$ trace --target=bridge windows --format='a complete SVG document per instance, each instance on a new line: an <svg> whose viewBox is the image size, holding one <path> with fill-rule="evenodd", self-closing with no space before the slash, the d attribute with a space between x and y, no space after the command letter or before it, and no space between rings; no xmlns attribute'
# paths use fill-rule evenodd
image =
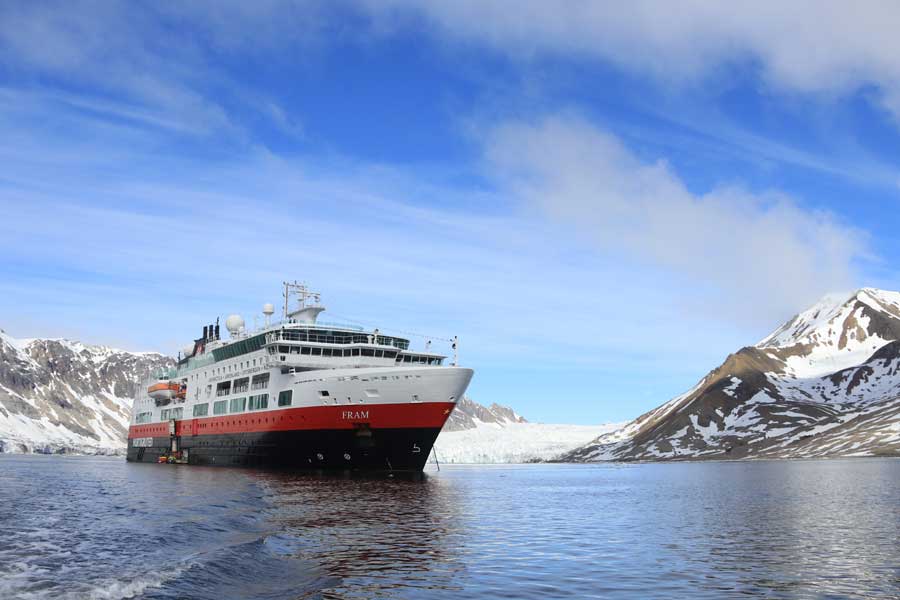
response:
<svg viewBox="0 0 900 600"><path fill-rule="evenodd" d="M397 357L396 361L406 363L424 365L441 365L443 361L443 357L435 357L409 354L405 354Z"/></svg>

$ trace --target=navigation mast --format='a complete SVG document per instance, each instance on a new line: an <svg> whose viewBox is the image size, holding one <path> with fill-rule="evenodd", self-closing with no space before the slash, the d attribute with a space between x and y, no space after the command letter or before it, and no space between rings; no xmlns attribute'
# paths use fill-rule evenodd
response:
<svg viewBox="0 0 900 600"><path fill-rule="evenodd" d="M325 307L321 305L321 294L310 290L305 282L300 282L296 281L291 282L283 281L284 289L283 296L284 300L283 305L283 318L286 323L292 319L299 322L314 323L319 313L325 310ZM290 310L290 301L292 297L296 298L298 304L296 310Z"/></svg>

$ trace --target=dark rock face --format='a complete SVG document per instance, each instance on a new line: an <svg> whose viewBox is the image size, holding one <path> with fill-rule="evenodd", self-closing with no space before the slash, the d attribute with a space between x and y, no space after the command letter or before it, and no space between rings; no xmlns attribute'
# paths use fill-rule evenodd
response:
<svg viewBox="0 0 900 600"><path fill-rule="evenodd" d="M900 309L900 294L864 288L846 299L827 299L793 318L760 343L737 351L702 379L692 390L641 416L619 430L603 436L563 457L567 461L718 459L877 455L900 455Z"/></svg>
<svg viewBox="0 0 900 600"><path fill-rule="evenodd" d="M516 422L527 422L524 418L518 415L510 408L493 404L489 408L479 404L464 396L457 404L444 426L443 431L458 431L475 428L477 421L501 424Z"/></svg>
<svg viewBox="0 0 900 600"><path fill-rule="evenodd" d="M33 452L54 453L71 451L110 452L123 447L130 418L130 406L136 383L155 369L173 364L173 360L158 354L128 352L63 340L35 340L19 342L0 332L0 452Z"/></svg>

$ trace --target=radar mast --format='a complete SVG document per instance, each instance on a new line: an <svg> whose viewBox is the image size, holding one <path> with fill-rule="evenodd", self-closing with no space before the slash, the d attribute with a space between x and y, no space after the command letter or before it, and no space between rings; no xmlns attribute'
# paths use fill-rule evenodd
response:
<svg viewBox="0 0 900 600"><path fill-rule="evenodd" d="M283 316L285 322L315 323L318 314L325 310L325 307L321 305L321 294L310 290L305 282L300 282L296 281L290 282L283 282L284 290ZM297 308L291 311L290 304L293 297L297 302Z"/></svg>

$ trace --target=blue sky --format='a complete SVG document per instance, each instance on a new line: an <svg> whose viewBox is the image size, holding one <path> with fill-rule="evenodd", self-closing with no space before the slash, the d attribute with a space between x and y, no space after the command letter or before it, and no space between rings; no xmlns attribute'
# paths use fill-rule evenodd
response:
<svg viewBox="0 0 900 600"><path fill-rule="evenodd" d="M732 351L754 342L825 293L869 286L897 289L900 102L900 45L895 34L899 13L893 4L761 3L746 8L706 2L630 4L517 2L404 2L381 2L3 3L0 12L0 326L15 336L68 336L91 342L174 353L214 317L240 311L250 323L263 302L277 302L282 279L305 279L322 292L332 319L345 316L382 329L461 338L461 360L478 371L469 392L478 402L509 404L533 421L587 423L630 419L685 390Z"/></svg>

